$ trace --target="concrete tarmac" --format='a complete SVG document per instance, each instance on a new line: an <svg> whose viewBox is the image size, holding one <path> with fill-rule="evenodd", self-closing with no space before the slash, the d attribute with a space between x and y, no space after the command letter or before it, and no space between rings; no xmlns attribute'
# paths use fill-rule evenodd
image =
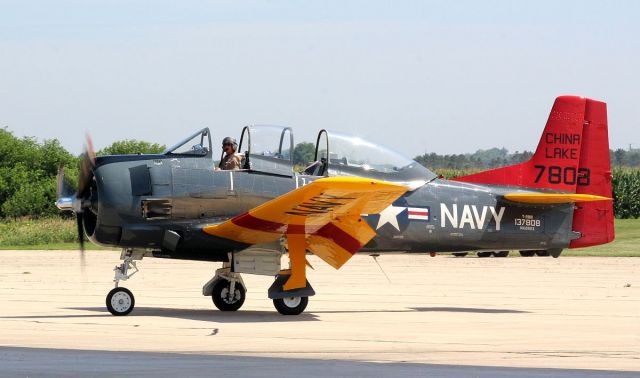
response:
<svg viewBox="0 0 640 378"><path fill-rule="evenodd" d="M547 258L481 258L397 254L383 255L376 262L367 255L357 255L338 272L313 256L308 259L315 268L307 274L317 293L301 316L279 316L265 294L272 277L244 275L249 295L241 311L223 314L214 308L210 298L201 296L201 288L220 264L146 258L138 264L141 271L123 285L136 295L136 309L127 317L112 317L104 306L106 293L112 288L113 266L119 263L119 251L87 251L85 267L81 267L78 251L0 251L0 347L0 376L105 376L128 373L139 376L172 375L205 376L214 371L240 376L342 376L391 376L534 376L640 376L640 259L583 257Z"/></svg>

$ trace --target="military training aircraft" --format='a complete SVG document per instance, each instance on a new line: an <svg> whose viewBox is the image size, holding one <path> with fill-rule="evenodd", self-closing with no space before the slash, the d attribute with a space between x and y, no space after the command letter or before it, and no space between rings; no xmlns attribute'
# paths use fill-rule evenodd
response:
<svg viewBox="0 0 640 378"><path fill-rule="evenodd" d="M240 170L219 170L213 154L211 131L204 128L160 154L95 156L89 142L83 155L78 190L66 196L60 174L58 208L76 212L80 241L84 233L95 244L122 248L121 263L115 268L115 287L106 297L107 308L114 315L126 315L134 309L134 294L118 284L138 271L136 261L146 257L223 262L201 291L222 311L236 311L244 304L246 288L240 273L275 276L268 293L279 313L290 315L302 313L314 291L306 278L306 253L313 253L337 270L358 251L449 252L481 251L485 253L513 250L559 256L562 249L584 247L611 242L614 236L606 103L576 96L563 96L556 99L536 151L530 161L449 180L441 178L416 162L363 139L325 130L318 132L314 162L301 173L294 172L293 157L294 138L291 128L271 126L244 126L237 151L241 153L242 165ZM283 270L281 255L288 254L288 266Z"/></svg>

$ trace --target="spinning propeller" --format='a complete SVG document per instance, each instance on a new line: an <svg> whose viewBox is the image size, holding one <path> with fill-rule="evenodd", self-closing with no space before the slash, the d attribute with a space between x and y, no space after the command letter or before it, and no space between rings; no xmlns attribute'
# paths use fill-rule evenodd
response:
<svg viewBox="0 0 640 378"><path fill-rule="evenodd" d="M91 206L91 196L92 198L91 186L93 178L93 172L96 162L96 156L90 136L87 133L83 152L80 156L80 168L77 190L74 194L72 189L68 187L64 179L64 166L59 167L57 178L57 197L56 206L61 210L65 210L74 211L76 218L78 239L81 253L81 260L84 260L84 238L83 221L84 211Z"/></svg>

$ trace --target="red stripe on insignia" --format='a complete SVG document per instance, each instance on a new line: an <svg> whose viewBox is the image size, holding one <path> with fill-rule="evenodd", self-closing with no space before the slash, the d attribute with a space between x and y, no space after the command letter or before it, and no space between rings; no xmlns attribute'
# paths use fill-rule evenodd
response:
<svg viewBox="0 0 640 378"><path fill-rule="evenodd" d="M350 253L355 254L363 245L356 239L332 223L328 223L317 231L315 234L317 235L331 240Z"/></svg>
<svg viewBox="0 0 640 378"><path fill-rule="evenodd" d="M238 226L254 230L273 233L286 234L299 234L312 233L317 231L317 227L308 229L305 225L301 225L287 224L265 220L255 217L248 213L246 213L232 218L232 223Z"/></svg>
<svg viewBox="0 0 640 378"><path fill-rule="evenodd" d="M409 210L408 215L429 215L429 212L427 211L410 211Z"/></svg>

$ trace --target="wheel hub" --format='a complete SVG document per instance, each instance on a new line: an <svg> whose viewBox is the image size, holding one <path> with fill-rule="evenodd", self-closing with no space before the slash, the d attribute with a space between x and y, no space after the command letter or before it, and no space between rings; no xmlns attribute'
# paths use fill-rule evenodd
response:
<svg viewBox="0 0 640 378"><path fill-rule="evenodd" d="M287 307L294 308L300 305L302 299L300 298L302 297L285 297L284 299L283 297L283 302Z"/></svg>
<svg viewBox="0 0 640 378"><path fill-rule="evenodd" d="M225 303L230 304L236 303L236 302L240 300L241 294L240 296L240 292L238 289L234 290L233 296L230 292L230 288L224 288L221 292L221 297Z"/></svg>
<svg viewBox="0 0 640 378"><path fill-rule="evenodd" d="M125 312L131 305L131 298L126 293L122 292L117 292L119 293L114 294L111 300L112 307L117 311L120 312Z"/></svg>

